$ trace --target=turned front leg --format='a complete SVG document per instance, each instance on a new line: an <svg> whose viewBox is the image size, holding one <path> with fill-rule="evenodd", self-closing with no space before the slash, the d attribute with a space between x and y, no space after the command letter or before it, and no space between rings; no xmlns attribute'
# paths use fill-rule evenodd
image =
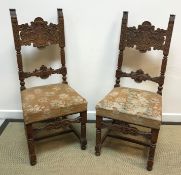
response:
<svg viewBox="0 0 181 175"><path fill-rule="evenodd" d="M87 111L83 112L80 113L81 121L81 149L84 150L86 149L87 142L86 135L86 129L87 115Z"/></svg>
<svg viewBox="0 0 181 175"><path fill-rule="evenodd" d="M30 163L32 166L36 164L37 160L36 161L35 146L34 142L33 129L32 124L28 124L26 125L25 126L25 127L27 139L28 148L29 154Z"/></svg>
<svg viewBox="0 0 181 175"><path fill-rule="evenodd" d="M147 165L147 170L150 171L152 170L154 161L155 152L157 140L158 139L159 129L151 129L151 134L152 132L151 137L151 143L149 153Z"/></svg>
<svg viewBox="0 0 181 175"><path fill-rule="evenodd" d="M101 127L102 117L100 116L96 116L96 141L95 152L96 156L100 156L101 148Z"/></svg>

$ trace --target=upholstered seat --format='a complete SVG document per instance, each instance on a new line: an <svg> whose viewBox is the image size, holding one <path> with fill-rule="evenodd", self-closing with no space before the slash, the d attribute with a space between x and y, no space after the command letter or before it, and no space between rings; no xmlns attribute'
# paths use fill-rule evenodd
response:
<svg viewBox="0 0 181 175"><path fill-rule="evenodd" d="M23 110L24 114L24 120L26 124L35 122L52 118L59 116L63 116L88 110L87 109L87 104L86 100L82 97L73 89L68 85L66 84L50 84L52 85L40 86L31 88L21 91L22 105Z"/></svg>
<svg viewBox="0 0 181 175"><path fill-rule="evenodd" d="M96 109L96 114L102 116L107 116L110 118L124 121L139 125L145 126L153 128L160 128L161 121L162 117L162 100L160 95L152 92L141 90L131 88L121 87L117 87L112 90L106 97L97 104Z"/></svg>

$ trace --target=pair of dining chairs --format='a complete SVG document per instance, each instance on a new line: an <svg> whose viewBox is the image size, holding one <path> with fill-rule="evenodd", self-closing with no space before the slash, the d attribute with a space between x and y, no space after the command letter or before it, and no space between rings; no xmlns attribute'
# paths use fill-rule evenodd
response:
<svg viewBox="0 0 181 175"><path fill-rule="evenodd" d="M162 119L162 92L164 81L166 68L175 16L170 14L168 26L166 30L154 27L150 22L146 21L137 27L128 27L128 12L123 12L119 49L119 53L116 74L116 82L111 92L102 100L96 105L96 139L95 154L99 157L102 145L107 136L121 139L148 147L149 149L147 165L147 170L152 170L157 140ZM87 101L72 88L68 84L66 76L67 70L65 60L65 50L64 21L62 9L57 9L58 15L58 24L49 24L40 17L35 18L33 22L19 25L18 22L15 9L10 9L11 20L14 37L15 48L17 56L17 60L21 94L24 123L28 146L30 162L31 166L36 164L35 141L61 134L73 132L80 139L81 149L86 149L87 142L86 137L87 109ZM163 51L163 56L160 73L157 77L153 77L146 73L141 69L127 73L122 70L123 58L124 52L126 47L133 48L143 53L151 50L151 48ZM32 43L34 47L41 49L51 45L58 44L60 49L60 54L61 68L55 69L43 65L32 72L27 72L23 70L23 66L21 50L21 46L30 46ZM158 89L157 93L147 91L143 90L125 87L120 87L120 78L128 77L134 80L138 83L145 81L151 81L158 84ZM34 76L45 79L53 74L62 74L62 83L39 86L28 88L25 87L25 79ZM64 128L61 132L51 134L47 136L38 136L38 131L43 130L59 129ZM112 131L117 131L127 135L140 136L146 137L147 142L142 141L128 137L112 134ZM81 123L80 135L73 125L74 123ZM34 125L40 122L46 123L40 128ZM70 119L69 115L80 113L80 117L71 117ZM107 128L107 132L102 137L101 130ZM149 131L139 130L140 126L148 129ZM109 122L104 120L104 118L111 119Z"/></svg>

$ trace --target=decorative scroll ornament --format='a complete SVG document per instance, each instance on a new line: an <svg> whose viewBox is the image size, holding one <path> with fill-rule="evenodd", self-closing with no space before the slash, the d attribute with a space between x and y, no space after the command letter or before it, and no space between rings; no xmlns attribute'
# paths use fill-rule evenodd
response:
<svg viewBox="0 0 181 175"><path fill-rule="evenodd" d="M153 26L150 22L146 21L141 24L143 25L139 25L137 29L135 28L137 27L127 27L126 42L126 46L128 47L132 47L136 46L136 49L143 53L151 50L151 48L152 46L154 50L163 50L163 49L165 42L166 30L157 28L155 31L155 26Z"/></svg>
<svg viewBox="0 0 181 175"><path fill-rule="evenodd" d="M52 123L46 125L46 126L39 128L41 127L34 129L37 130L49 130L63 128L69 126L71 126L71 124L76 123L80 123L81 119L82 118L78 117L74 119L64 119L58 120L54 122L50 122Z"/></svg>
<svg viewBox="0 0 181 175"><path fill-rule="evenodd" d="M141 83L143 81L147 81L145 80L152 78L148 75L150 74L145 74L143 70L140 69L135 72L132 71L130 74L132 79L134 79L136 82Z"/></svg>
<svg viewBox="0 0 181 175"><path fill-rule="evenodd" d="M19 24L19 29L20 33L19 33L21 40L20 39L21 45L31 45L33 42L33 46L39 48L47 46L51 44L58 44L59 42L59 36L58 25L53 24L51 23L48 25L47 21L44 21L41 17L37 17L32 23L31 21L31 25L28 25L28 23L20 25Z"/></svg>
<svg viewBox="0 0 181 175"><path fill-rule="evenodd" d="M26 78L33 76L39 77L43 79L49 78L48 77L52 74L62 74L66 73L66 68L64 67L58 69L54 69L50 67L51 68L47 68L45 65L43 65L39 68L41 69L36 69L32 72L22 72L22 76Z"/></svg>
<svg viewBox="0 0 181 175"><path fill-rule="evenodd" d="M128 124L124 123L126 122L112 123L114 124L102 122L101 125L102 130L104 128L108 128L110 130L115 130L120 132L124 134L127 134L136 136L141 135L147 138L150 138L151 137L151 133L150 132L146 132L138 130L136 127L133 127Z"/></svg>
<svg viewBox="0 0 181 175"><path fill-rule="evenodd" d="M134 72L132 70L130 73L122 72L121 70L117 70L116 72L116 76L119 77L129 77L133 79L138 83L141 83L143 81L148 81L146 80L152 81L156 83L158 83L162 82L164 77L162 76L155 77L151 77L149 74L145 74L143 70L140 69Z"/></svg>

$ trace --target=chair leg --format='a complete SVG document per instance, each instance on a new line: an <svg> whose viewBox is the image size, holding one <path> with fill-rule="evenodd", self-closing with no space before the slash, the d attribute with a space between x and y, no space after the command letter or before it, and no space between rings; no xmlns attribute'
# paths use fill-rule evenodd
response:
<svg viewBox="0 0 181 175"><path fill-rule="evenodd" d="M81 149L84 150L86 149L87 142L86 135L86 129L87 115L87 111L83 112L80 113L81 121Z"/></svg>
<svg viewBox="0 0 181 175"><path fill-rule="evenodd" d="M157 140L158 139L159 129L151 129L151 134L152 132L151 139L151 144L149 152L148 160L147 165L147 170L150 171L151 171L153 167L154 159L155 152Z"/></svg>
<svg viewBox="0 0 181 175"><path fill-rule="evenodd" d="M25 125L25 127L27 139L29 154L30 163L32 166L36 164L37 161L36 160L35 148L33 135L33 131L32 124L29 124Z"/></svg>
<svg viewBox="0 0 181 175"><path fill-rule="evenodd" d="M102 117L100 116L96 116L96 141L95 152L96 156L100 156L101 150L101 127Z"/></svg>

